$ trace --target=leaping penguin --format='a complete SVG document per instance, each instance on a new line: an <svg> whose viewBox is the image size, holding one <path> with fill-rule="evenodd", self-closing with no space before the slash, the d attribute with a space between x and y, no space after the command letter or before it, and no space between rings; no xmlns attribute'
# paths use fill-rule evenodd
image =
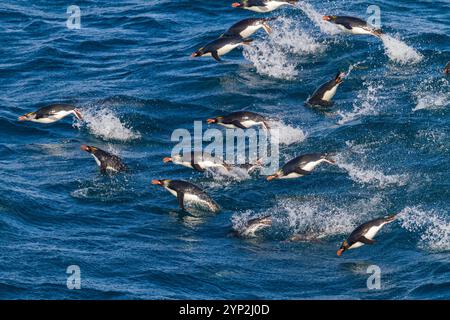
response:
<svg viewBox="0 0 450 320"><path fill-rule="evenodd" d="M310 174L315 168L315 167L324 162L330 164L334 164L335 160L332 159L329 154L317 153L307 154L295 158L291 160L287 163L280 169L274 174L267 177L267 180L270 181L274 179L288 179L301 177Z"/></svg>
<svg viewBox="0 0 450 320"><path fill-rule="evenodd" d="M20 121L29 121L46 124L52 123L57 121L71 114L75 115L79 120L83 119L81 114L79 110L75 106L67 104L53 104L41 108L36 111L25 114L17 118Z"/></svg>
<svg viewBox="0 0 450 320"><path fill-rule="evenodd" d="M228 53L237 47L243 45L248 45L254 40L248 38L244 39L240 36L236 36L221 37L217 39L210 42L203 47L199 49L190 56L192 57L211 56L217 61L221 61L220 57Z"/></svg>
<svg viewBox="0 0 450 320"><path fill-rule="evenodd" d="M243 129L247 129L254 126L261 125L266 131L270 129L266 119L262 116L256 113L245 111L240 111L238 112L234 112L229 114L225 116L220 116L213 118L207 119L207 123L210 124L216 123L215 124L221 125L227 128L234 129L238 128Z"/></svg>
<svg viewBox="0 0 450 320"><path fill-rule="evenodd" d="M312 106L320 106L329 107L333 105L332 100L336 93L337 89L342 82L346 74L345 72L339 72L335 78L327 82L319 87L308 100L307 103Z"/></svg>
<svg viewBox="0 0 450 320"><path fill-rule="evenodd" d="M218 204L207 194L203 190L197 186L191 183L184 181L178 180L174 180L165 179L161 180L152 180L152 184L162 186L177 198L179 205L182 210L185 210L185 202L190 202L201 206L215 213L219 212L220 208Z"/></svg>
<svg viewBox="0 0 450 320"><path fill-rule="evenodd" d="M100 168L100 173L106 173L107 171L114 172L118 172L127 171L127 167L118 156L112 154L93 146L81 145L80 149L87 152L91 154Z"/></svg>
<svg viewBox="0 0 450 320"><path fill-rule="evenodd" d="M351 249L359 248L365 244L373 245L375 242L373 239L375 236L383 226L394 221L396 219L396 215L392 215L387 217L375 219L365 223L356 228L350 235L347 240L344 241L337 253L338 256L341 256L344 251Z"/></svg>
<svg viewBox="0 0 450 320"><path fill-rule="evenodd" d="M381 29L376 29L365 21L359 18L346 16L323 16L323 20L336 24L339 28L345 32L350 33L356 35L372 35L380 38L383 33Z"/></svg>
<svg viewBox="0 0 450 320"><path fill-rule="evenodd" d="M271 226L272 226L272 217L269 215L267 216L251 219L247 221L246 225L242 230L237 232L238 236L242 237L247 238L255 237L258 232Z"/></svg>
<svg viewBox="0 0 450 320"><path fill-rule="evenodd" d="M231 7L245 9L260 13L266 13L275 10L284 5L295 5L300 0L245 0L241 0L243 1L233 3Z"/></svg>
<svg viewBox="0 0 450 320"><path fill-rule="evenodd" d="M275 18L249 18L240 21L232 25L222 36L223 37L235 36L239 36L243 38L248 38L260 29L263 28L267 34L271 34L272 30L267 22L277 19Z"/></svg>
<svg viewBox="0 0 450 320"><path fill-rule="evenodd" d="M185 159L182 155L176 155L172 157L165 157L163 160L164 163L168 163L170 162L190 168L200 172L204 172L208 169L215 168L219 168L228 171L230 168L230 166L220 159L206 154L202 154L202 152L197 152L193 151L189 154L191 155Z"/></svg>

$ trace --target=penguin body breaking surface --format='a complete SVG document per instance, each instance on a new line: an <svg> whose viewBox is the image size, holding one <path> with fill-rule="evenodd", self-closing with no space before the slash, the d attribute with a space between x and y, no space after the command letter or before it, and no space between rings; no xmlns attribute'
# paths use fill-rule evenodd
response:
<svg viewBox="0 0 450 320"><path fill-rule="evenodd" d="M83 119L81 114L79 110L75 106L67 104L53 104L41 108L34 112L31 112L21 116L17 119L20 121L29 121L46 124L53 123L60 120L65 117L71 114L75 115L79 120Z"/></svg>
<svg viewBox="0 0 450 320"><path fill-rule="evenodd" d="M269 130L269 126L266 119L262 116L256 113L245 111L240 111L238 112L234 112L229 114L225 116L220 116L215 118L211 118L207 120L208 124L212 124L214 123L225 127L231 129L235 129L239 128L242 129L246 129L250 128L254 126L261 125L265 130Z"/></svg>
<svg viewBox="0 0 450 320"><path fill-rule="evenodd" d="M265 13L270 12L277 9L282 6L287 5L293 5L299 1L297 0L286 0L282 1L282 0L277 1L269 0L243 0L243 1L232 3L232 7L245 9L260 13Z"/></svg>
<svg viewBox="0 0 450 320"><path fill-rule="evenodd" d="M346 74L343 72L339 72L335 78L327 82L319 87L308 100L307 103L312 106L321 106L328 107L333 105L332 100L336 93L337 89L342 82Z"/></svg>
<svg viewBox="0 0 450 320"><path fill-rule="evenodd" d="M231 26L221 37L239 36L243 38L248 38L256 32L261 28L265 30L268 35L273 31L267 23L267 22L276 19L274 18L249 18L240 21Z"/></svg>
<svg viewBox="0 0 450 320"><path fill-rule="evenodd" d="M167 157L163 159L164 164L165 163L173 162L175 164L181 165L195 170L200 172L204 172L208 169L212 169L217 168L229 171L230 166L220 159L216 157L212 157L211 155L203 154L199 152L192 151L187 158L185 158L179 155L176 155L172 157Z"/></svg>
<svg viewBox="0 0 450 320"><path fill-rule="evenodd" d="M344 251L361 247L365 244L374 244L375 242L373 239L383 226L394 221L397 216L393 215L391 216L385 217L372 220L361 225L354 230L350 235L347 240L344 241L337 253L338 256L341 256Z"/></svg>
<svg viewBox="0 0 450 320"><path fill-rule="evenodd" d="M323 16L323 20L336 24L338 28L347 33L350 33L356 35L371 35L379 37L383 34L382 30L377 29L370 25L365 21L359 18L346 16Z"/></svg>
<svg viewBox="0 0 450 320"><path fill-rule="evenodd" d="M101 173L112 172L121 172L129 170L126 166L119 157L110 153L93 146L81 145L80 149L89 153L90 153L95 160L100 169Z"/></svg>
<svg viewBox="0 0 450 320"><path fill-rule="evenodd" d="M239 236L247 238L255 237L257 232L261 230L269 227L272 226L272 218L269 214L269 216L266 216L252 219L247 222L245 228L239 232L238 233Z"/></svg>
<svg viewBox="0 0 450 320"><path fill-rule="evenodd" d="M185 202L190 202L201 206L215 213L220 211L219 205L205 192L197 186L191 183L185 181L179 180L174 180L165 179L161 180L153 180L151 184L162 186L177 198L179 205L182 210L186 210Z"/></svg>
<svg viewBox="0 0 450 320"><path fill-rule="evenodd" d="M334 164L335 162L328 154L318 153L314 153L310 154L306 154L295 158L286 163L285 165L274 174L267 177L267 180L280 179L287 179L298 178L310 174L319 164L324 163Z"/></svg>
<svg viewBox="0 0 450 320"><path fill-rule="evenodd" d="M239 46L243 45L247 45L253 41L253 39L244 39L238 35L233 36L221 37L217 39L210 42L192 54L191 57L211 56L217 61L221 61L220 57L228 53Z"/></svg>

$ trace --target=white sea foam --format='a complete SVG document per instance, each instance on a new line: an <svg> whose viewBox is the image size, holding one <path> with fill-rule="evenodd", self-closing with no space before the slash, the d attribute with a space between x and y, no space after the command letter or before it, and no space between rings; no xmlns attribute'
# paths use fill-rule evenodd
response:
<svg viewBox="0 0 450 320"><path fill-rule="evenodd" d="M320 28L321 32L326 33L324 34L335 35L343 32L337 27L337 26L322 19L323 15L319 13L309 4L304 2L305 1L300 1L298 5L297 5L308 17L312 22Z"/></svg>
<svg viewBox="0 0 450 320"><path fill-rule="evenodd" d="M402 227L411 232L418 234L420 238L419 247L439 251L446 251L450 250L450 221L445 215L432 210L429 211L419 207L407 207L399 213L398 218Z"/></svg>
<svg viewBox="0 0 450 320"><path fill-rule="evenodd" d="M76 120L74 124L75 127L80 128L84 126L94 135L105 140L112 140L127 141L139 139L142 135L126 123L112 110L106 107L91 106L91 107L83 108L82 112L83 116L83 121Z"/></svg>
<svg viewBox="0 0 450 320"><path fill-rule="evenodd" d="M415 107L412 111L416 111L424 109L428 109L432 110L444 108L450 106L450 92L449 87L450 85L447 79L443 78L436 81L431 78L422 82L417 89L413 94L417 102Z"/></svg>
<svg viewBox="0 0 450 320"><path fill-rule="evenodd" d="M356 164L350 161L347 156L341 153L335 156L337 166L347 171L351 179L356 182L361 184L365 184L374 185L380 188L385 188L393 185L396 186L405 186L409 179L409 175L405 174L401 174L387 175L377 168L368 166L367 164L362 163Z"/></svg>
<svg viewBox="0 0 450 320"><path fill-rule="evenodd" d="M423 59L423 55L418 52L413 48L409 47L406 43L389 35L383 34L381 37L385 50L385 53L393 62L404 65L405 64L415 64L419 62Z"/></svg>
<svg viewBox="0 0 450 320"><path fill-rule="evenodd" d="M273 134L279 142L280 144L287 145L304 141L307 137L307 134L299 128L294 127L290 125L286 124L281 121L270 121L269 124L271 128L271 134Z"/></svg>
<svg viewBox="0 0 450 320"><path fill-rule="evenodd" d="M354 101L353 106L353 110L348 112L338 111L337 113L341 118L337 123L341 125L350 122L363 116L372 115L378 114L379 110L379 99L378 95L379 91L383 88L383 84L370 81L363 82L365 89L358 91L357 97Z"/></svg>
<svg viewBox="0 0 450 320"><path fill-rule="evenodd" d="M299 60L291 58L291 55L303 55L316 54L325 51L326 46L316 41L299 27L297 22L291 18L287 17L279 17L273 25L273 33L269 36L259 40L255 40L251 45L245 47L243 53L245 58L253 63L258 73L276 78L290 80L295 78L298 74L297 64Z"/></svg>

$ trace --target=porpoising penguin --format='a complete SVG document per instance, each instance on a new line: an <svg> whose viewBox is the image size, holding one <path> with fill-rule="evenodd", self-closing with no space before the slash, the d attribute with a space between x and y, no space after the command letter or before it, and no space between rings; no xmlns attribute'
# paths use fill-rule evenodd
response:
<svg viewBox="0 0 450 320"><path fill-rule="evenodd" d="M336 93L337 89L342 82L346 74L345 72L339 72L335 78L327 82L319 87L308 100L307 103L312 106L318 106L329 107L333 105L332 100Z"/></svg>
<svg viewBox="0 0 450 320"><path fill-rule="evenodd" d="M375 219L365 223L356 228L350 235L347 240L344 241L337 253L338 256L341 256L344 251L351 249L359 248L365 244L374 244L375 242L373 239L383 226L394 221L397 215L392 215L387 217Z"/></svg>
<svg viewBox="0 0 450 320"><path fill-rule="evenodd" d="M365 21L359 18L346 16L323 16L323 20L336 24L342 31L356 35L372 35L378 37L380 37L383 33L381 29L377 29L370 25Z"/></svg>
<svg viewBox="0 0 450 320"><path fill-rule="evenodd" d="M79 110L75 106L67 104L53 104L41 108L36 111L25 114L17 118L20 121L29 121L46 124L52 123L58 121L67 116L71 114L75 115L79 120L83 119L81 114Z"/></svg>
<svg viewBox="0 0 450 320"><path fill-rule="evenodd" d="M291 160L287 163L280 169L274 174L267 177L267 180L280 179L288 179L301 177L310 174L319 164L324 163L334 164L335 160L332 159L329 154L317 153L307 154L295 158Z"/></svg>
<svg viewBox="0 0 450 320"><path fill-rule="evenodd" d="M231 7L245 9L260 13L265 13L270 12L277 9L282 6L287 5L295 5L300 0L245 0L241 0L243 1L233 3Z"/></svg>
<svg viewBox="0 0 450 320"><path fill-rule="evenodd" d="M243 129L247 129L254 126L261 125L265 130L269 130L269 126L266 119L262 116L256 113L245 111L240 111L238 112L234 112L229 114L225 116L221 116L214 118L207 119L207 124L218 124L230 129L234 129L238 128Z"/></svg>
<svg viewBox="0 0 450 320"><path fill-rule="evenodd" d="M125 165L119 157L110 153L93 146L81 145L80 149L87 152L91 154L100 168L101 173L112 172L122 172L128 170L127 166Z"/></svg>
<svg viewBox="0 0 450 320"><path fill-rule="evenodd" d="M203 47L199 49L190 56L192 57L211 56L217 61L221 61L220 57L228 53L239 46L244 45L248 45L254 40L250 38L244 39L240 36L237 35L233 36L221 37L217 39L210 42Z"/></svg>
<svg viewBox="0 0 450 320"><path fill-rule="evenodd" d="M267 34L269 34L273 31L267 23L269 21L275 20L277 18L249 18L240 21L232 25L222 36L223 37L235 36L239 36L243 38L248 38L260 29L264 29Z"/></svg>
<svg viewBox="0 0 450 320"><path fill-rule="evenodd" d="M197 186L191 183L185 181L179 180L174 180L164 179L162 180L152 180L152 184L162 186L177 198L179 205L182 210L185 210L185 202L190 202L196 204L205 208L215 213L219 212L220 208L218 204L207 194L203 190Z"/></svg>
<svg viewBox="0 0 450 320"><path fill-rule="evenodd" d="M170 162L190 168L200 172L203 172L209 169L219 168L228 171L230 168L230 166L220 159L206 154L202 154L202 152L198 152L192 151L188 157L186 158L180 155L176 155L172 157L165 157L163 160L164 163L168 163Z"/></svg>

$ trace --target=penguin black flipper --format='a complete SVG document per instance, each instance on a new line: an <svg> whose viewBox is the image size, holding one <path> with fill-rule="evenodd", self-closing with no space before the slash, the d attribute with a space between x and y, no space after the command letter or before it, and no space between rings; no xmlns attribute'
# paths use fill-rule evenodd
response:
<svg viewBox="0 0 450 320"><path fill-rule="evenodd" d="M200 165L196 163L193 163L191 164L193 168L197 171L201 172L205 172L206 170L201 167L200 166Z"/></svg>
<svg viewBox="0 0 450 320"><path fill-rule="evenodd" d="M246 127L241 124L242 123L237 120L234 120L230 123L237 127L241 129L245 129L243 130L247 129Z"/></svg>
<svg viewBox="0 0 450 320"><path fill-rule="evenodd" d="M212 51L211 54L214 59L218 62L221 62L221 60L219 56L217 51Z"/></svg>
<svg viewBox="0 0 450 320"><path fill-rule="evenodd" d="M179 191L177 191L177 198L179 205L182 210L185 210L184 201L184 193Z"/></svg>
<svg viewBox="0 0 450 320"><path fill-rule="evenodd" d="M103 161L100 166L100 171L102 174L106 174L107 172L107 166Z"/></svg>
<svg viewBox="0 0 450 320"><path fill-rule="evenodd" d="M373 240L371 240L365 237L366 236L361 236L358 240L358 241L368 245L371 245L375 243L375 241Z"/></svg>
<svg viewBox="0 0 450 320"><path fill-rule="evenodd" d="M309 175L310 173L310 171L303 170L300 168L298 168L294 171L297 173L301 175Z"/></svg>

